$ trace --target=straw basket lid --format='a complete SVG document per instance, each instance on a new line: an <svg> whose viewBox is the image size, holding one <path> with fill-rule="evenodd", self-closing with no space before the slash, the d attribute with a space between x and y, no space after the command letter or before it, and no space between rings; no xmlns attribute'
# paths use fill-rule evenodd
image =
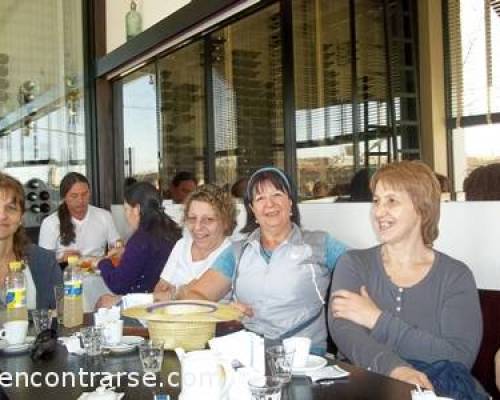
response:
<svg viewBox="0 0 500 400"><path fill-rule="evenodd" d="M201 323L214 322L212 323L234 320L240 320L243 316L241 312L231 305L199 300L179 300L177 301L169 301L152 304L133 307L123 310L123 315L128 317L135 318L152 322L188 322L193 323L197 322Z"/></svg>

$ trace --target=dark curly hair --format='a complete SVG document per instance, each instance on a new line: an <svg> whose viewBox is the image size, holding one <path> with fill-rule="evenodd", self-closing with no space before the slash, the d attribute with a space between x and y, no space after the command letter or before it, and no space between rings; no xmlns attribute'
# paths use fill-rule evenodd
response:
<svg viewBox="0 0 500 400"><path fill-rule="evenodd" d="M71 243L74 242L76 237L75 228L72 222L70 212L64 200L63 200L58 208L58 214L60 225L60 241L63 246L67 246ZM62 180L60 186L60 197L62 200L76 183L84 183L90 188L89 182L85 176L77 172L69 172Z"/></svg>
<svg viewBox="0 0 500 400"><path fill-rule="evenodd" d="M25 198L24 189L21 183L16 179L6 174L0 172L0 191L6 195L10 194L13 196L15 204L19 207L22 216L25 211ZM15 257L19 260L24 258L27 245L31 243L26 233L24 228L21 223L14 234L13 241L13 249Z"/></svg>

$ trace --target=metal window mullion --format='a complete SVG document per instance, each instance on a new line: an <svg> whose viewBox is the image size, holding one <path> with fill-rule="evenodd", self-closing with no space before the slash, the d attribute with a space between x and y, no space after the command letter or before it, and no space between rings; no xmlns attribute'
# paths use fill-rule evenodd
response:
<svg viewBox="0 0 500 400"><path fill-rule="evenodd" d="M297 182L297 163L295 105L294 63L293 30L293 18L292 1L282 0L280 2L282 49L282 69L283 67L282 80L283 112L284 142L284 168L294 182Z"/></svg>

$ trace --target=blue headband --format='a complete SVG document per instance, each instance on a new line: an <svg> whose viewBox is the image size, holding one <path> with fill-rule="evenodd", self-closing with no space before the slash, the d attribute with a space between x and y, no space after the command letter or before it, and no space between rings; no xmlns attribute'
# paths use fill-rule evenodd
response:
<svg viewBox="0 0 500 400"><path fill-rule="evenodd" d="M262 173L267 172L271 172L277 174L283 181L291 197L293 195L290 183L287 177L281 169L274 167L263 167L254 172L250 177L247 184L247 197L250 201L251 197L250 188L253 180L259 175Z"/></svg>

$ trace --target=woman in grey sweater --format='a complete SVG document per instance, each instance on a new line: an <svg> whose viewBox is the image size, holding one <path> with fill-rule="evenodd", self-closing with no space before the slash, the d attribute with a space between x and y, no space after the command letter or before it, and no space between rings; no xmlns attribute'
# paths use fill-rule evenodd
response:
<svg viewBox="0 0 500 400"><path fill-rule="evenodd" d="M405 161L386 165L378 170L372 178L371 186L374 196L372 212L373 224L382 245L363 250L351 250L340 259L333 277L330 302L329 329L340 352L355 364L406 382L432 388L427 376L413 368L406 360L415 360L431 363L440 359L463 363L470 370L477 354L482 336L482 320L477 290L472 273L465 264L433 249L432 244L437 237L440 208L440 191L439 184L430 168L420 162Z"/></svg>

